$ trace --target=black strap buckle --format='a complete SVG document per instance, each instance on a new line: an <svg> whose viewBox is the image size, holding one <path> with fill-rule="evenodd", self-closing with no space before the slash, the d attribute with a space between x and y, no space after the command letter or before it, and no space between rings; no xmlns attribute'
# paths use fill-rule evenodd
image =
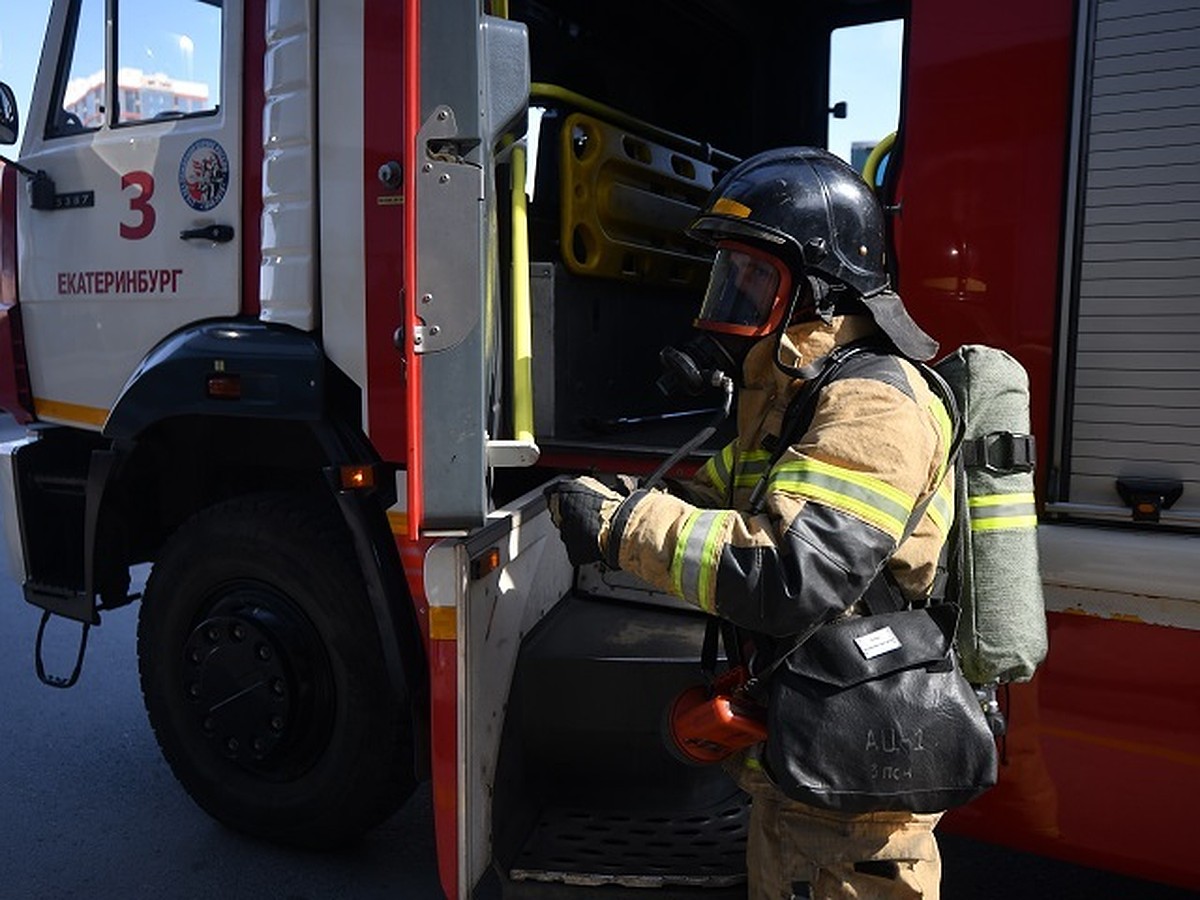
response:
<svg viewBox="0 0 1200 900"><path fill-rule="evenodd" d="M1032 435L1007 432L993 432L977 438L964 440L962 447L963 464L968 468L980 469L995 474L1007 474L1015 472L1029 472L1033 470L1036 459L1035 439Z"/></svg>

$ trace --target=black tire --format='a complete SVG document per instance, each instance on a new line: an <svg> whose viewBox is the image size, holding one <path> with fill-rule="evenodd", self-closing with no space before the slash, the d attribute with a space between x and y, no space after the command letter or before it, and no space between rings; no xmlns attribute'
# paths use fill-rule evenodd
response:
<svg viewBox="0 0 1200 900"><path fill-rule="evenodd" d="M330 503L278 495L261 495L228 501L196 514L166 542L148 580L138 622L139 671L144 700L156 738L173 772L194 800L213 817L238 831L308 848L345 845L395 812L414 789L413 754L408 698L398 696L387 679L379 638L347 531Z"/></svg>

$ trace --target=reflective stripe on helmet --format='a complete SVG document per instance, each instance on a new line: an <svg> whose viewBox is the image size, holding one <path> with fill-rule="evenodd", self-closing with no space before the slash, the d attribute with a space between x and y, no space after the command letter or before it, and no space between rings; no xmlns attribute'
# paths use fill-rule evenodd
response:
<svg viewBox="0 0 1200 900"><path fill-rule="evenodd" d="M970 527L972 531L986 531L1035 528L1037 523L1035 500L1033 492L974 496L967 498L970 515Z"/></svg>
<svg viewBox="0 0 1200 900"><path fill-rule="evenodd" d="M716 214L721 214L735 216L739 218L746 218L750 216L751 210L743 204L735 200L725 197L721 197L714 202L710 211Z"/></svg>
<svg viewBox="0 0 1200 900"><path fill-rule="evenodd" d="M915 503L915 498L880 479L852 470L806 457L778 464L771 477L770 490L793 493L837 509L878 528L899 542Z"/></svg>

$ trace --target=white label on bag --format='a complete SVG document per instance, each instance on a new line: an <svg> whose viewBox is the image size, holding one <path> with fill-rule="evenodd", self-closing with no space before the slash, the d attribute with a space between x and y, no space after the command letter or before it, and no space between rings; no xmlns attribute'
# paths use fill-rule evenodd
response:
<svg viewBox="0 0 1200 900"><path fill-rule="evenodd" d="M854 641L865 658L869 660L886 653L900 648L901 644L889 625L875 631L856 637Z"/></svg>

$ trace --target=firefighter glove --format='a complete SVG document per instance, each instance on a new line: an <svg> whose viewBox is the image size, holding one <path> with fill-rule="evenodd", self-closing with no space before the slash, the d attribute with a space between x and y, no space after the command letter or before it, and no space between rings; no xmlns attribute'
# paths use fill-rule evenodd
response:
<svg viewBox="0 0 1200 900"><path fill-rule="evenodd" d="M584 476L554 483L546 491L547 504L553 521L559 529L571 563L577 566L599 561L605 558L600 538L625 498L622 494L608 487L595 478Z"/></svg>

